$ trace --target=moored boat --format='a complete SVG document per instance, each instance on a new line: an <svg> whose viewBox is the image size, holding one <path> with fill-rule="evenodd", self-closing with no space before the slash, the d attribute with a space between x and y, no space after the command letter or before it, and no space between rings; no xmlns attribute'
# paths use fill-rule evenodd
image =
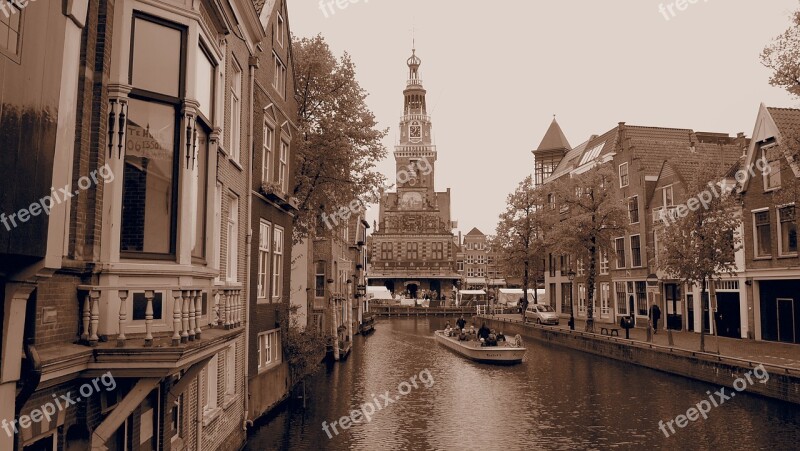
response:
<svg viewBox="0 0 800 451"><path fill-rule="evenodd" d="M459 354L474 361L485 363L502 364L513 364L521 362L526 352L526 348L522 344L521 337L518 335L513 339L509 341L502 341L496 346L481 346L480 342L474 340L468 341L459 341L457 337L449 337L445 335L444 331L434 331L437 342Z"/></svg>

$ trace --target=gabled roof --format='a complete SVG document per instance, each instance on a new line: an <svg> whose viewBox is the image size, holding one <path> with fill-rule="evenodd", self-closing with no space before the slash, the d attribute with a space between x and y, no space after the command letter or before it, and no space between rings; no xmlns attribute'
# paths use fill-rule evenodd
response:
<svg viewBox="0 0 800 451"><path fill-rule="evenodd" d="M480 230L475 227L474 227L464 236L482 236L480 237L486 236Z"/></svg>
<svg viewBox="0 0 800 451"><path fill-rule="evenodd" d="M553 172L543 183L547 183L560 177L570 172L575 166L576 161L584 152L589 142L597 136L595 135L589 140L585 141L565 154Z"/></svg>
<svg viewBox="0 0 800 451"><path fill-rule="evenodd" d="M554 118L543 138L536 151L535 152L558 150L569 151L571 147L556 119Z"/></svg>

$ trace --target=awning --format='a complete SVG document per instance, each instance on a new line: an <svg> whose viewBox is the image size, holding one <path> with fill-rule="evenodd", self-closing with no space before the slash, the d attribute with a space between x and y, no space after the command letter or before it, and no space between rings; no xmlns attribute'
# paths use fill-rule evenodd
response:
<svg viewBox="0 0 800 451"><path fill-rule="evenodd" d="M493 286L497 286L506 285L506 283L505 279L490 279L488 285Z"/></svg>
<svg viewBox="0 0 800 451"><path fill-rule="evenodd" d="M458 292L461 295L484 295L487 293L483 290L462 290Z"/></svg>
<svg viewBox="0 0 800 451"><path fill-rule="evenodd" d="M465 280L466 283L472 285L479 284L483 285L487 283L485 278L471 277L467 277Z"/></svg>

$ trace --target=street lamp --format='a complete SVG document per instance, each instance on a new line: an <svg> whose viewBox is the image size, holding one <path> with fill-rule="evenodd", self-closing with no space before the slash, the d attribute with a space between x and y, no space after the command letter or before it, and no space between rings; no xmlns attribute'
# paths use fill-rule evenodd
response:
<svg viewBox="0 0 800 451"><path fill-rule="evenodd" d="M574 271L571 268L568 274L568 279L570 283L570 317L569 324L570 330L575 330L574 310L573 305L573 282L576 275Z"/></svg>

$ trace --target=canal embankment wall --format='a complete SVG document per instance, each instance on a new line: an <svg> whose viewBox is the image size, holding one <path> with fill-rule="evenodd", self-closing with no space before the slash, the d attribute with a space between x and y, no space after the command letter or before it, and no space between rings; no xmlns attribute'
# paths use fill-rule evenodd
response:
<svg viewBox="0 0 800 451"><path fill-rule="evenodd" d="M762 363L742 359L726 357L711 353L688 350L579 331L573 331L532 324L526 324L480 315L481 321L485 321L490 328L502 330L507 337L517 334L556 346L561 346L625 362L730 388L736 378L741 377ZM763 364L769 375L769 380L765 383L756 383L749 385L746 391L800 405L800 370L768 364Z"/></svg>

